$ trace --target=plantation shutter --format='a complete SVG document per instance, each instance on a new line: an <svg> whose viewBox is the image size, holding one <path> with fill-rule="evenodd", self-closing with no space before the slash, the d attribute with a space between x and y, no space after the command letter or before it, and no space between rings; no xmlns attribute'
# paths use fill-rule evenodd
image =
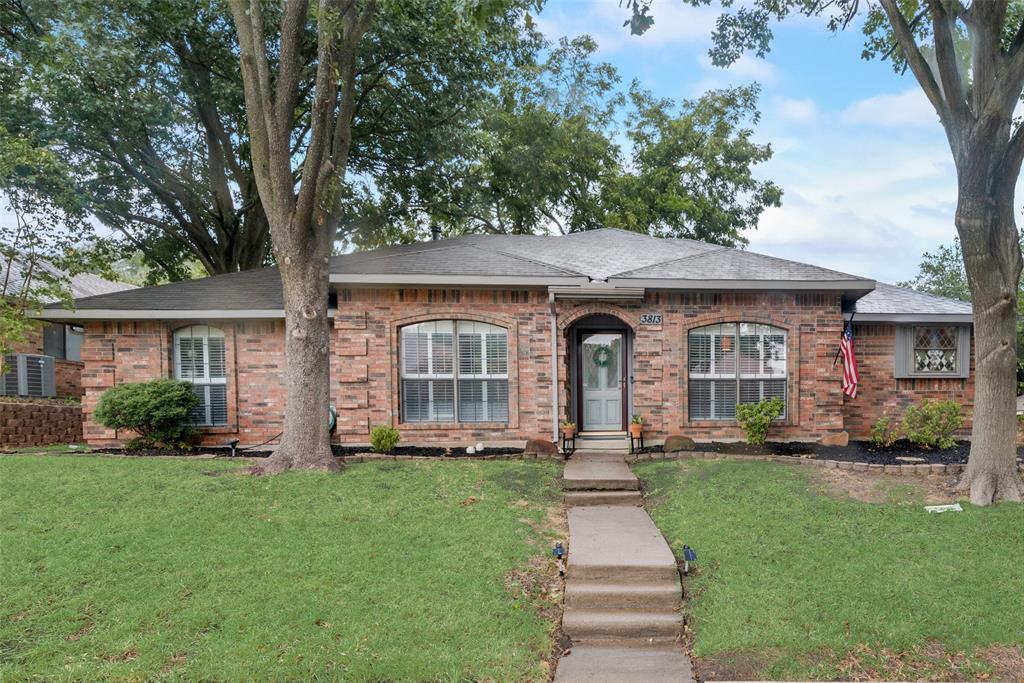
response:
<svg viewBox="0 0 1024 683"><path fill-rule="evenodd" d="M688 334L689 416L691 420L735 420L737 403L755 403L774 396L787 401L787 368L786 333L782 329L758 323L727 323L692 329Z"/></svg>
<svg viewBox="0 0 1024 683"><path fill-rule="evenodd" d="M174 337L174 371L177 379L191 382L199 403L190 413L190 422L200 426L222 426L228 423L228 399L225 336L220 329L204 325L193 325L176 331Z"/></svg>

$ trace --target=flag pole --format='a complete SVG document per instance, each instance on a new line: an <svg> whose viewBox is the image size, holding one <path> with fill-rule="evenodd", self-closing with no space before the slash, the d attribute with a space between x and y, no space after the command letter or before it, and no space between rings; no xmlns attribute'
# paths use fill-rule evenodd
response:
<svg viewBox="0 0 1024 683"><path fill-rule="evenodd" d="M848 322L844 320L844 325L841 332L841 340L845 333L848 325L852 326L853 320L856 314L855 310L851 313L851 317ZM842 348L838 349L833 362L833 369L834 369L839 359L841 353L841 349Z"/></svg>

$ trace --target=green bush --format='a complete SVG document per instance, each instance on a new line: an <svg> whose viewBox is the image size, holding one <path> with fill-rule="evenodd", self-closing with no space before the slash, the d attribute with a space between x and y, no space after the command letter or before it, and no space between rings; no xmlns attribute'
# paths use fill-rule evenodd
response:
<svg viewBox="0 0 1024 683"><path fill-rule="evenodd" d="M951 448L955 445L954 433L963 426L964 421L960 405L952 400L935 401L930 399L923 399L919 404L908 406L903 423L904 429L908 438L911 442L923 447Z"/></svg>
<svg viewBox="0 0 1024 683"><path fill-rule="evenodd" d="M173 379L157 379L152 381L121 384L103 393L94 415L97 422L108 428L118 430L132 430L139 436L126 444L129 448L150 448L160 446L171 448L188 447L187 440L195 433L189 422L190 411L200 403L191 383Z"/></svg>
<svg viewBox="0 0 1024 683"><path fill-rule="evenodd" d="M871 443L877 447L882 447L889 448L898 440L900 433L900 424L890 416L883 416L876 421L871 429Z"/></svg>
<svg viewBox="0 0 1024 683"><path fill-rule="evenodd" d="M370 438L371 447L374 452L383 453L387 453L393 450L400 441L401 435L397 429L388 425L381 424L375 426L371 429Z"/></svg>
<svg viewBox="0 0 1024 683"><path fill-rule="evenodd" d="M755 403L744 403L737 405L736 412L739 423L746 433L748 443L754 445L761 445L765 443L767 432L771 422L780 416L784 410L784 403L778 396Z"/></svg>

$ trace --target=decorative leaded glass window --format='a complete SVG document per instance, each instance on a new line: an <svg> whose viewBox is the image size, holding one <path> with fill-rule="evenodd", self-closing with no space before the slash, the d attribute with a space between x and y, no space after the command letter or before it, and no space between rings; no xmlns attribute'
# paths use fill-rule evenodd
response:
<svg viewBox="0 0 1024 683"><path fill-rule="evenodd" d="M957 328L953 326L914 326L914 343L913 356L915 372L945 374L955 373L957 369L957 353L958 337Z"/></svg>
<svg viewBox="0 0 1024 683"><path fill-rule="evenodd" d="M737 403L757 402L775 396L787 402L787 346L785 330L767 325L751 323L731 323L706 326L690 330L688 338L689 399L689 415L691 420L735 420Z"/></svg>

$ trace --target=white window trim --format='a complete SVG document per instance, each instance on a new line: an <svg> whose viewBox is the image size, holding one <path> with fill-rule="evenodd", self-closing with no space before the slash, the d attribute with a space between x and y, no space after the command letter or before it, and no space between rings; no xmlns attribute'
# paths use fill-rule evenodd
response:
<svg viewBox="0 0 1024 683"><path fill-rule="evenodd" d="M439 319L404 325L399 331L399 380L422 380L432 380L451 381L453 385L453 420L438 419L433 409L433 384L429 385L428 398L431 408L429 418L425 420L407 420L403 396L399 395L399 411L402 423L421 424L435 422L446 424L463 424L468 425L494 423L509 424L511 412L511 398L510 391L506 391L508 404L505 416L501 419L492 419L488 392L489 386L486 381L509 381L509 351L509 329L490 323L480 323L470 320L448 319ZM433 331L427 333L427 351L428 373L407 372L405 368L404 347L404 334L422 323L452 323L452 372L439 374L433 372ZM460 370L459 348L460 326L465 325L469 326L480 324L502 330L505 335L505 373L489 373L490 359L487 341L487 332L466 332L467 335L476 334L481 337L481 373L465 373ZM460 415L460 405L459 386L460 380L483 380L481 399L485 418L478 421L464 421Z"/></svg>
<svg viewBox="0 0 1024 683"><path fill-rule="evenodd" d="M689 380L734 380L737 406L741 403L740 399L741 393L740 387L742 381L784 381L786 385L783 413L776 420L783 421L788 418L789 398L789 334L787 330L769 324L739 321L741 322L712 324L693 328L687 331L687 355L686 364ZM690 356L693 336L710 336L710 373L690 372ZM765 366L767 359L763 351L764 337L783 336L783 348L785 352L783 359L784 369L783 374L765 373ZM759 362L759 372L755 374L743 373L740 355L740 345L742 337L757 336L762 347ZM716 338L733 337L735 360L735 370L727 373L717 373L715 353ZM716 381L711 381L709 394L711 402L710 417L692 417L692 406L689 402L689 385L687 390L688 398L687 419L691 422L707 422L736 421L736 417L722 417L714 416L716 401L715 393L717 388ZM744 324L768 328L755 334L742 334L742 328ZM714 331L702 335L699 331L714 327ZM759 394L763 398L765 385L761 384ZM728 331L722 332L725 327Z"/></svg>
<svg viewBox="0 0 1024 683"><path fill-rule="evenodd" d="M226 341L225 345L225 377L210 377L210 367L209 338L214 337L225 339L223 331L215 327L203 325L195 325L182 328L175 331L173 336L174 372L175 379L187 381L203 389L205 413L204 421L195 425L202 427L213 427L225 425L213 421L210 386L227 386L227 376ZM182 366L181 339L202 340L203 354L203 373L201 377L185 377ZM220 334L211 334L214 330Z"/></svg>

